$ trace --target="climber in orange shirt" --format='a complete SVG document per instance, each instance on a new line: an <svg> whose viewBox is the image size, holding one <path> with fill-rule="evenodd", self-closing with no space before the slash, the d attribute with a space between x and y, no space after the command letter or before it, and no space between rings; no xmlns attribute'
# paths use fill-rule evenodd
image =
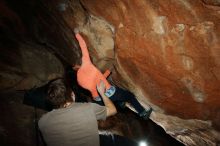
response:
<svg viewBox="0 0 220 146"><path fill-rule="evenodd" d="M95 67L91 61L87 47L87 46L84 40L81 35L77 32L76 32L75 36L79 43L82 53L82 62L81 66L77 65L74 65L72 69L77 70L77 80L80 86L90 91L94 100L98 103L101 104L102 102L97 91L96 87L99 83L102 80L105 84L106 90L105 95L110 98L113 102L117 104L121 107L125 107L125 102L129 102L135 109L138 113L139 116L146 120L148 119L152 111L152 109L150 106L146 111L137 100L134 95L134 94L127 90L125 90L121 88L110 85L106 78L110 75L110 71L108 70L103 74Z"/></svg>

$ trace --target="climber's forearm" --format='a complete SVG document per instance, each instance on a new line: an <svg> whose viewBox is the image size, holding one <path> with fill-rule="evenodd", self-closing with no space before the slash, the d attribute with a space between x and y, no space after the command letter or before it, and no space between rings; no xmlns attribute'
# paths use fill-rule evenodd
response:
<svg viewBox="0 0 220 146"><path fill-rule="evenodd" d="M82 62L84 62L89 61L90 63L90 59L89 54L86 43L85 42L81 35L78 33L76 34L75 35L77 40L78 40L82 53Z"/></svg>
<svg viewBox="0 0 220 146"><path fill-rule="evenodd" d="M107 113L107 117L111 116L116 114L117 112L116 108L110 99L103 93L104 94L100 94L104 103L105 107L106 105Z"/></svg>
<svg viewBox="0 0 220 146"><path fill-rule="evenodd" d="M116 107L114 105L110 99L106 96L104 92L105 92L105 85L103 81L101 79L100 84L97 85L97 89L102 98L107 110L107 117L110 116L111 116L117 113Z"/></svg>
<svg viewBox="0 0 220 146"><path fill-rule="evenodd" d="M110 74L111 73L109 69L108 69L103 73L105 74L103 74L106 79Z"/></svg>

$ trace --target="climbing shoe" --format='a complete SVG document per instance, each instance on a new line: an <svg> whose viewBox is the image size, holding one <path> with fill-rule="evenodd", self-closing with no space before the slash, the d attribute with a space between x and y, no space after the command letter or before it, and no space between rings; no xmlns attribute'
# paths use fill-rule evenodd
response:
<svg viewBox="0 0 220 146"><path fill-rule="evenodd" d="M145 110L138 115L145 120L148 120L150 116L150 115L152 112L152 108L151 107L147 110Z"/></svg>

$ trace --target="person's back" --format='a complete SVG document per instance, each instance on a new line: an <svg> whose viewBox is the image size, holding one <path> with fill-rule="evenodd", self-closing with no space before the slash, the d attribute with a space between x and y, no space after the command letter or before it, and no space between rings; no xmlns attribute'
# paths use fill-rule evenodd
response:
<svg viewBox="0 0 220 146"><path fill-rule="evenodd" d="M104 94L105 87L103 82L96 86L106 106L101 106L94 103L77 103L73 102L75 99L75 95L73 91L69 87L68 89L63 79L57 79L52 81L49 86L47 92L47 96L46 98L51 105L53 105L53 110L42 116L38 122L39 128L46 143L49 146L98 146L100 145L98 130L97 120L105 120L107 116L111 116L117 113L117 111L114 105Z"/></svg>
<svg viewBox="0 0 220 146"><path fill-rule="evenodd" d="M73 103L66 108L62 108L54 110L46 114L40 119L39 124L39 129L40 127L42 133L44 133L43 137L47 140L46 142L48 146L87 146L91 145L95 146L99 146L99 143L97 122L96 115L94 111L94 105L89 103ZM103 119L105 118L105 114L103 111L103 114L98 117Z"/></svg>

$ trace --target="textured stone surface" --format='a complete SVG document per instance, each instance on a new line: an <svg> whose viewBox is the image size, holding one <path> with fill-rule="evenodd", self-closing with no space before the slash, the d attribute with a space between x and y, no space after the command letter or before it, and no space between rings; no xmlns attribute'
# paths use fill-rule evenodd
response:
<svg viewBox="0 0 220 146"><path fill-rule="evenodd" d="M143 104L147 103L152 105L158 111L185 119L192 119L211 120L215 128L219 129L219 114L220 104L219 98L220 93L218 90L220 84L219 77L220 66L219 62L220 52L220 19L218 1L190 1L186 0L174 1L173 0L165 1L160 0L156 1L133 1L129 0L105 1L96 1L82 0L84 7L92 14L98 17L103 18L115 27L115 61L116 71L113 75L114 81L119 85L126 87L135 93ZM196 128L189 131L197 135L194 145L199 145L200 141L198 140L203 134L199 135ZM209 141L213 141L212 145L215 145L218 140L214 138ZM182 140L187 145L193 145L193 143ZM208 141L212 136L203 138ZM181 122L177 120L176 123Z"/></svg>
<svg viewBox="0 0 220 146"><path fill-rule="evenodd" d="M77 56L74 52L69 45L72 45L73 39L70 37L64 37L69 30L71 30L66 27L60 27L63 21L57 22L56 21L60 20L58 15L56 20L53 19L54 15L56 15L45 9L45 4L41 3L38 1L17 1L11 0L7 1L0 1L0 12L1 16L0 25L0 53L0 90L9 89L18 89L20 90L32 88L34 86L38 86L54 78L62 76L64 72L64 68L63 64L74 62L73 59Z"/></svg>
<svg viewBox="0 0 220 146"><path fill-rule="evenodd" d="M210 5L216 6L220 6L220 1L218 0L203 0L204 3Z"/></svg>
<svg viewBox="0 0 220 146"><path fill-rule="evenodd" d="M219 58L220 54L220 22L219 7L212 8L207 6L203 1L189 1L185 0L175 1L172 0L166 1L159 0L155 1L127 1L123 0L113 1L95 1L83 0L83 4L93 15L104 18L115 27L115 52L117 68L124 79L135 86L134 92L142 92L142 98L147 98L152 103L163 109L165 113L179 116L183 118L195 118L214 121L219 110L220 105L219 98L220 93L218 90L220 84L219 80L220 62Z"/></svg>
<svg viewBox="0 0 220 146"><path fill-rule="evenodd" d="M1 90L6 89L12 89L21 90L28 89L35 86L39 86L49 80L54 79L54 78L63 76L64 72L64 69L62 63L51 53L41 46L40 46L36 44L18 44L18 48L9 47L7 48L1 48L1 62L0 66L1 70L0 75L0 81L1 83L0 88Z"/></svg>
<svg viewBox="0 0 220 146"><path fill-rule="evenodd" d="M188 0L136 0L114 0L110 1L100 0L72 0L36 1L38 0L24 1L9 0L0 2L0 11L3 19L0 21L1 35L1 49L3 49L1 60L1 68L6 69L0 73L6 79L10 79L9 83L5 80L1 87L8 87L17 83L22 80L25 72L30 71L31 75L20 87L30 86L39 81L35 79L36 72L41 80L48 80L51 72L39 75L38 71L45 71L45 67L34 70L30 66L31 62L21 62L19 54L29 51L19 51L17 45L21 44L19 48L33 48L33 53L39 54L39 48L47 48L48 51L56 56L64 65L80 63L80 50L76 44L73 35L74 28L79 28L83 35L88 45L93 62L103 70L114 65L114 69L110 79L116 84L128 89L136 94L138 99L146 107L148 103L153 107L155 111L151 119L161 126L171 135L187 145L202 145L206 142L211 145L216 145L219 141L216 130L213 135L213 129L220 130L220 94L219 90L220 80L220 14L219 0L196 0L192 1ZM200 121L192 119L197 119L201 120L202 133L195 123ZM49 60L39 59L39 63L45 62L46 67ZM187 134L178 129L178 127L185 127ZM56 66L52 72L60 70L60 65ZM43 57L44 51L38 55ZM5 38L11 38L5 42ZM175 127L168 123L172 122ZM30 45L26 43L30 41ZM52 60L56 60L55 56ZM11 66L15 68L8 68Z"/></svg>
<svg viewBox="0 0 220 146"><path fill-rule="evenodd" d="M21 146L26 146L37 145L36 138L35 119L36 121L39 117L41 115L46 112L39 109L36 110L36 116L35 114L34 107L26 105L23 104L23 96L24 92L17 92L11 91L13 92L0 92L0 108L1 108L0 112L1 116L0 117L0 145L3 146L10 146L14 145ZM40 145L38 146L42 146L44 145Z"/></svg>
<svg viewBox="0 0 220 146"><path fill-rule="evenodd" d="M195 119L191 119L187 120L181 119L177 117L172 116L168 116L160 113L152 113L151 118L154 122L161 126L166 132L167 133L179 141L183 143L188 146L194 146L198 145L203 146L215 146L219 144L220 138L220 134L218 131L214 130L210 121L204 121Z"/></svg>

